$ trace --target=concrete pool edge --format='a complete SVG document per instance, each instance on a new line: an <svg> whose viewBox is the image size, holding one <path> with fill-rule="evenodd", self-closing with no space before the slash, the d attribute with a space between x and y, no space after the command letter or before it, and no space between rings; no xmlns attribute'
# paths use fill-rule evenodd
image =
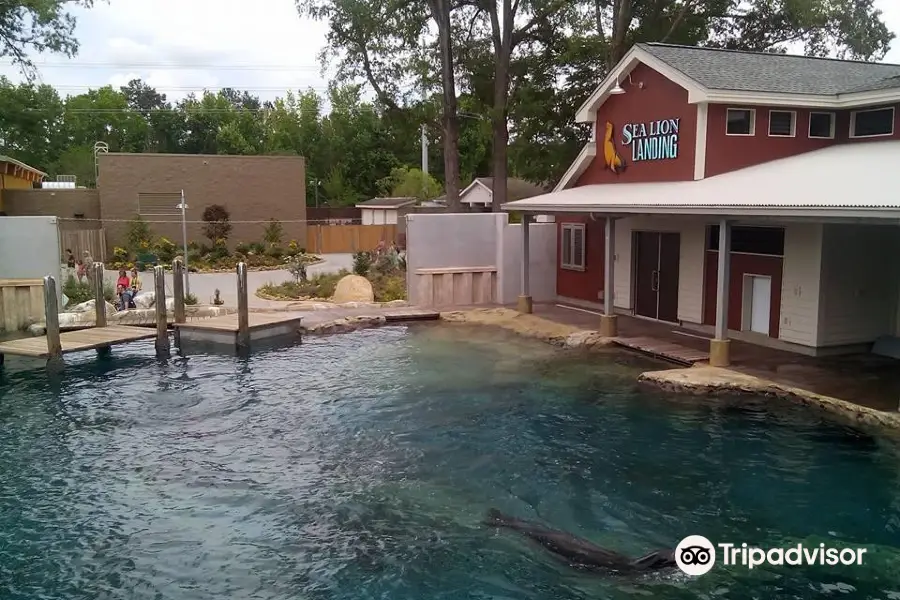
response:
<svg viewBox="0 0 900 600"><path fill-rule="evenodd" d="M641 373L638 382L650 383L667 391L703 394L725 393L765 395L786 399L829 412L838 415L855 423L900 430L900 413L887 412L867 407L845 400L786 385L727 369L705 365L698 365L688 368L679 368Z"/></svg>
<svg viewBox="0 0 900 600"><path fill-rule="evenodd" d="M711 395L725 393L744 395L772 396L820 409L856 424L900 430L900 413L877 410L848 401L723 368L712 367L705 363L699 363L691 367L682 367L644 372L638 376L638 382L649 384L667 391ZM492 325L528 337L566 348L597 348L614 346L613 339L602 337L599 332L559 323L534 315L524 314L511 309L497 307L441 312L441 320L451 323Z"/></svg>

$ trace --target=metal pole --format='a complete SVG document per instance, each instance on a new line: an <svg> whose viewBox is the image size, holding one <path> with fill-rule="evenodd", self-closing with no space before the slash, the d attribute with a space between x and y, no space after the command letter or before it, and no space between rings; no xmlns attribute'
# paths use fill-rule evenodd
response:
<svg viewBox="0 0 900 600"><path fill-rule="evenodd" d="M615 256L615 220L608 216L605 225L605 258L604 281L604 314L611 317L614 313L614 278Z"/></svg>
<svg viewBox="0 0 900 600"><path fill-rule="evenodd" d="M319 209L319 181L315 179L314 183L315 187L315 207Z"/></svg>
<svg viewBox="0 0 900 600"><path fill-rule="evenodd" d="M183 238L184 282L186 294L190 294L188 260L188 246L186 222L186 206L184 192L182 188L181 193L181 203L180 205L181 209L182 227Z"/></svg>
<svg viewBox="0 0 900 600"><path fill-rule="evenodd" d="M238 321L238 330L237 345L244 348L249 347L250 340L249 331L248 285L247 282L247 268L245 262L238 262L237 269Z"/></svg>
<svg viewBox="0 0 900 600"><path fill-rule="evenodd" d="M731 232L730 223L723 218L719 224L719 242L718 251L716 321L715 328L715 340L728 340L728 304L730 284L730 244Z"/></svg>
<svg viewBox="0 0 900 600"><path fill-rule="evenodd" d="M423 124L421 127L421 169L424 174L428 174L428 142L426 132L426 126Z"/></svg>
<svg viewBox="0 0 900 600"><path fill-rule="evenodd" d="M48 353L50 359L59 359L62 355L62 349L60 335L60 331L56 282L53 276L44 276L43 283L45 308L46 334Z"/></svg>
<svg viewBox="0 0 900 600"><path fill-rule="evenodd" d="M530 270L529 265L530 259L529 224L531 216L527 213L522 213L522 220L523 246L523 258L521 268L521 295L526 297L530 296Z"/></svg>
<svg viewBox="0 0 900 600"><path fill-rule="evenodd" d="M175 259L173 262L173 284L174 306L174 317L175 323L183 323L186 321L185 312L185 302L183 273L184 273L182 261Z"/></svg>
<svg viewBox="0 0 900 600"><path fill-rule="evenodd" d="M157 356L163 358L169 356L169 343L167 325L166 303L165 290L165 269L162 265L158 265L154 268L155 300L157 333L155 343L156 352Z"/></svg>
<svg viewBox="0 0 900 600"><path fill-rule="evenodd" d="M101 262L94 262L93 267L94 298L95 300L95 327L104 327L107 325L106 310L106 301L104 295L104 264Z"/></svg>

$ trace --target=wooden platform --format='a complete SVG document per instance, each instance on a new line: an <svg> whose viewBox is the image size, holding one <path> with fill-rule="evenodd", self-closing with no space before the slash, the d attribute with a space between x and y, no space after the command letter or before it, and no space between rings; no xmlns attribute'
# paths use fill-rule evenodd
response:
<svg viewBox="0 0 900 600"><path fill-rule="evenodd" d="M62 350L63 354L113 346L138 340L154 338L156 334L155 330L142 327L112 325L104 327L97 327L75 331L64 332L60 334ZM46 335L21 339L4 342L0 342L0 355L14 355L41 358L49 358Z"/></svg>
<svg viewBox="0 0 900 600"><path fill-rule="evenodd" d="M408 308L401 308L389 310L383 313L385 318L386 322L416 321L421 320L436 320L440 319L440 311L410 307Z"/></svg>
<svg viewBox="0 0 900 600"><path fill-rule="evenodd" d="M635 350L655 357L690 366L698 362L704 362L709 360L709 352L683 346L669 341L649 337L618 337L613 340L615 344Z"/></svg>
<svg viewBox="0 0 900 600"><path fill-rule="evenodd" d="M180 342L209 342L236 345L238 332L238 314L228 315L174 325ZM248 316L248 326L251 342L270 338L299 335L299 330L304 314L295 312L289 313L259 313L251 312Z"/></svg>

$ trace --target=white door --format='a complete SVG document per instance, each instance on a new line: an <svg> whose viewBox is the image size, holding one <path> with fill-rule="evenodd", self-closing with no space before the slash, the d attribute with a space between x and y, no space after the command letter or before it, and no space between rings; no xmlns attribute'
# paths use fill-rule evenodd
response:
<svg viewBox="0 0 900 600"><path fill-rule="evenodd" d="M769 329L771 310L771 277L751 276L751 291L750 298L751 302L750 313L750 330L759 333L769 335Z"/></svg>

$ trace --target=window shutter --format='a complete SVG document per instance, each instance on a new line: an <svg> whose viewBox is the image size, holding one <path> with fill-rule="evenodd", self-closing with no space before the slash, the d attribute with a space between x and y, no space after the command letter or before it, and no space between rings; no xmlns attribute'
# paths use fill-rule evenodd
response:
<svg viewBox="0 0 900 600"><path fill-rule="evenodd" d="M579 267L584 267L584 228L578 228L573 230L573 250L572 265Z"/></svg>
<svg viewBox="0 0 900 600"><path fill-rule="evenodd" d="M573 231L570 226L563 226L562 231L563 234L562 239L562 266L568 266L572 264L572 237Z"/></svg>

